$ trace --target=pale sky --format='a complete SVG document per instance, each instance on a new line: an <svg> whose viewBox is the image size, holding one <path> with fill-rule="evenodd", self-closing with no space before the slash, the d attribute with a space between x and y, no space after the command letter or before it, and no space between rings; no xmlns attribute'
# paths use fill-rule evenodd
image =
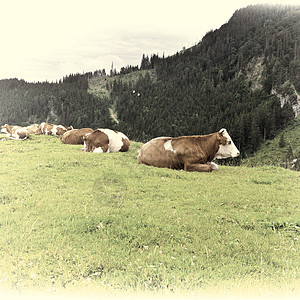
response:
<svg viewBox="0 0 300 300"><path fill-rule="evenodd" d="M229 20L236 10L252 4L273 3L300 4L300 0L227 0L183 0L177 1L169 0L22 0L0 0L1 15L0 20L0 79L14 78L23 79L29 82L46 81L56 81L69 74L88 72L104 68L108 74L113 63L117 70L128 65L139 65L143 54L150 55L155 54L168 56L198 43L208 31L217 29Z"/></svg>

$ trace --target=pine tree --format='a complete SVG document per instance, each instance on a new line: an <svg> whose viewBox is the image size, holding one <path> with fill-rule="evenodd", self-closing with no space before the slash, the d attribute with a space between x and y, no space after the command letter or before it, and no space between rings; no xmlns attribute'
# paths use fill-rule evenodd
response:
<svg viewBox="0 0 300 300"><path fill-rule="evenodd" d="M251 143L250 148L254 153L258 148L260 143L261 137L260 129L259 129L257 117L255 116L252 121L251 125L250 134L250 141Z"/></svg>
<svg viewBox="0 0 300 300"><path fill-rule="evenodd" d="M284 135L283 133L280 137L279 143L279 147L282 148L284 148L286 145L285 138L284 140Z"/></svg>
<svg viewBox="0 0 300 300"><path fill-rule="evenodd" d="M292 160L293 156L293 151L291 146L290 144L287 152L287 155L286 156L288 161Z"/></svg>

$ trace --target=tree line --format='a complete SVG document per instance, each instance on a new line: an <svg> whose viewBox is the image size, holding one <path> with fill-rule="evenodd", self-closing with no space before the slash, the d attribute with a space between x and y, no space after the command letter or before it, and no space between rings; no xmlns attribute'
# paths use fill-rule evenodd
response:
<svg viewBox="0 0 300 300"><path fill-rule="evenodd" d="M235 12L230 20L219 29L208 32L198 44L168 57L160 57L156 54L142 56L140 66L125 66L118 73L113 67L108 76L103 68L87 74L72 74L55 83L28 83L22 80L12 79L0 81L0 123L20 124L37 123L44 121L59 123L65 125L72 125L77 128L86 127L98 128L107 127L120 130L128 135L130 139L144 142L151 138L159 136L174 136L212 133L225 126L244 155L250 154L256 151L263 140L273 138L278 131L287 125L294 116L292 105L298 101L295 92L300 92L300 6L266 6L256 5L241 9ZM90 78L114 79L106 83L107 92L98 97L88 92ZM128 82L124 77L131 73L140 74L135 81ZM118 118L119 124L111 118L109 110L112 106ZM275 93L285 96L288 100L283 106ZM155 80L147 73L139 71L150 70L155 73Z"/></svg>
<svg viewBox="0 0 300 300"><path fill-rule="evenodd" d="M112 125L108 110L108 105L109 99L99 99L88 93L88 78L92 74L79 75L81 74L73 74L63 78L59 83L50 83L46 82L38 83L28 83L23 80L14 79L0 80L0 124L8 123L11 124L24 125L32 123L40 123L45 121L69 126L70 125L77 128L88 127L97 127L101 126L108 127Z"/></svg>
<svg viewBox="0 0 300 300"><path fill-rule="evenodd" d="M235 12L230 21L219 29L208 33L197 45L166 58L142 56L141 69L155 69L158 81L152 83L147 74L140 77L133 86L122 82L122 77L115 81L111 93L116 102L116 108L120 122L119 126L133 138L145 141L153 137L163 135L173 136L214 132L226 126L242 153L249 154L255 152L263 140L273 138L278 131L287 125L294 116L292 105L296 98L295 91L300 91L300 38L299 7L281 6L250 6ZM274 91L288 97L289 101L282 106ZM140 96L131 92L132 89L138 90Z"/></svg>

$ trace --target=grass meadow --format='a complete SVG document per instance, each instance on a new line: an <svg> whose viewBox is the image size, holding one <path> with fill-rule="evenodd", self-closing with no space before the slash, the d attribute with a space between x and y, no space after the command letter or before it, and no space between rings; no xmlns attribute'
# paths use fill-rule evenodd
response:
<svg viewBox="0 0 300 300"><path fill-rule="evenodd" d="M49 294L89 292L94 295L109 293L138 293L178 295L178 294L222 296L240 295L253 296L271 295L294 296L300 292L300 258L299 243L300 221L300 173L277 167L257 167L253 168L220 166L219 170L211 173L190 173L176 170L162 169L137 164L136 153L141 144L133 142L128 153L93 154L81 151L82 146L62 144L58 138L47 136L33 136L30 140L23 141L5 140L0 141L0 291L23 293L42 291Z"/></svg>

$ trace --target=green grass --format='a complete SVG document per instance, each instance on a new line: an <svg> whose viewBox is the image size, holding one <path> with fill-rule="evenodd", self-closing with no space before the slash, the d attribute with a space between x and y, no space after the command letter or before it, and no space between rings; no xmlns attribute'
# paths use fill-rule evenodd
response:
<svg viewBox="0 0 300 300"><path fill-rule="evenodd" d="M248 295L270 293L289 295L298 291L300 258L299 243L300 219L299 208L300 182L298 173L276 167L261 167L253 168L220 166L220 170L210 173L195 173L155 168L137 164L136 153L141 144L133 142L130 151L125 153L94 154L81 151L82 146L62 144L58 138L47 136L34 136L29 141L0 140L0 289L22 292L40 290L48 292L87 290L100 294L108 291L174 293L214 293L219 296L237 294L241 291Z"/></svg>
<svg viewBox="0 0 300 300"><path fill-rule="evenodd" d="M122 80L123 84L134 85L139 80L141 76L145 76L146 74L150 74L149 75L151 82L155 82L157 80L155 71L151 69L152 70L141 70L129 73L129 74L114 76L115 77L106 76L94 77L89 80L89 92L94 95L100 98L106 97L110 97L109 96L111 90L107 90L106 85L112 85L115 80Z"/></svg>

